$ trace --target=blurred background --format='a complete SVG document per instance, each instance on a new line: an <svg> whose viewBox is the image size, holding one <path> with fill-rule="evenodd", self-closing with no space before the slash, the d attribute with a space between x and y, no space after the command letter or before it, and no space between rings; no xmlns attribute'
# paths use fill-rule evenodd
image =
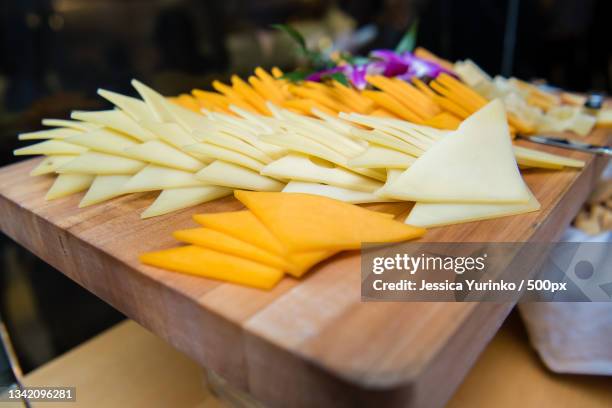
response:
<svg viewBox="0 0 612 408"><path fill-rule="evenodd" d="M255 66L291 68L297 64L293 44L284 34L269 28L274 23L292 23L315 46L327 47L331 44L354 53L366 53L373 48L394 48L407 29L418 20L417 44L449 60L471 58L490 74L513 75L526 80L545 79L552 85L579 92L596 90L610 93L612 86L612 53L607 21L612 14L612 2L603 0L346 0L329 1L309 0L206 0L0 0L0 164L4 165L16 160L10 152L19 146L15 134L40 129L41 118L67 118L72 109L106 109L104 102L94 94L98 86L133 95L129 80L135 77L169 96L197 87L208 89L213 79L227 79L231 73L249 74ZM26 373L121 320L123 316L3 236L0 242L0 315L11 335L19 361Z"/></svg>

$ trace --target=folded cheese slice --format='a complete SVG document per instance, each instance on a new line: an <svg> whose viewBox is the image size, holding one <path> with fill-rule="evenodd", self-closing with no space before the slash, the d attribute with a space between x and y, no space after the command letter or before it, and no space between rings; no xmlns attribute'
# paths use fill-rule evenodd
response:
<svg viewBox="0 0 612 408"><path fill-rule="evenodd" d="M514 154L504 108L500 100L494 100L465 120L455 132L443 138L429 149L389 186L385 187L385 194L390 197L418 202L483 203L526 203L531 198L519 171Z"/></svg>
<svg viewBox="0 0 612 408"><path fill-rule="evenodd" d="M481 204L459 203L427 203L417 202L404 222L408 224L427 228L482 220L526 213L536 211L540 209L540 204L530 191L530 196L527 203L500 204Z"/></svg>

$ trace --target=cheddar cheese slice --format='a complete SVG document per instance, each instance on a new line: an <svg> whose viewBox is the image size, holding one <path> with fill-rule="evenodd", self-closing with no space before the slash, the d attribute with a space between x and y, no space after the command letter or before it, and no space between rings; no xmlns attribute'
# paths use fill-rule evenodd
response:
<svg viewBox="0 0 612 408"><path fill-rule="evenodd" d="M173 235L176 239L182 242L212 249L221 252L230 254L255 261L263 264L282 269L286 269L288 265L286 261L280 256L273 254L247 242L238 239L222 232L207 228L194 228L175 231Z"/></svg>
<svg viewBox="0 0 612 408"><path fill-rule="evenodd" d="M362 243L373 242L395 242L418 238L424 234L425 229L409 226L382 216L372 211L336 200L315 195L295 193L275 193L236 191L235 196L292 252L298 252L314 250L332 250L359 249Z"/></svg>
<svg viewBox="0 0 612 408"><path fill-rule="evenodd" d="M142 254L139 260L148 265L183 273L265 289L270 289L283 277L283 273L280 269L210 249L191 245Z"/></svg>

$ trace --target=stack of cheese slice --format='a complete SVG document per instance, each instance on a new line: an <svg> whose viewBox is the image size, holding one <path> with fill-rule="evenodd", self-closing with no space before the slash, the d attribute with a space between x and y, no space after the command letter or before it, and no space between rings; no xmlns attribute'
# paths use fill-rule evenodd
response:
<svg viewBox="0 0 612 408"><path fill-rule="evenodd" d="M443 138L434 144L413 163L409 168L387 183L379 193L394 198L417 202L406 220L407 223L420 226L436 226L522 213L538 210L540 205L523 181L514 156L511 140L503 106L499 100L494 100L464 121L455 132Z"/></svg>
<svg viewBox="0 0 612 408"><path fill-rule="evenodd" d="M189 245L143 254L140 258L143 263L174 271L266 289L272 288L286 273L294 277L300 277L314 265L344 250L359 249L363 242L397 242L418 238L424 234L424 229L410 226L394 220L390 214L379 213L339 201L315 195L301 194L236 191L235 196L249 209L242 211L197 215L193 218L203 227L177 231L173 234L176 239Z"/></svg>
<svg viewBox="0 0 612 408"><path fill-rule="evenodd" d="M229 195L236 189L273 192L280 191L321 195L351 203L366 203L412 199L403 191L396 195L385 193L394 175L416 165L428 151L456 133L395 119L353 113L334 116L317 109L312 109L312 116L306 116L263 101L268 116L233 105L227 106L230 113L203 111L200 115L175 103L135 79L133 85L142 99L138 99L105 90L99 90L100 95L115 105L115 109L89 112L74 111L71 120L45 120L44 124L58 128L19 135L22 140L46 140L14 151L16 155L46 155L45 159L33 170L32 175L53 174L58 175L46 198L52 199L87 190L80 203L81 208L128 194L162 191L142 214L143 218L161 215ZM521 167L542 167L552 169L583 166L584 162L514 146L513 153ZM469 158L470 148L451 152L450 156ZM429 176L449 166L442 161ZM481 144L476 150L484 153L490 144ZM484 115L475 115L469 122L478 122Z"/></svg>

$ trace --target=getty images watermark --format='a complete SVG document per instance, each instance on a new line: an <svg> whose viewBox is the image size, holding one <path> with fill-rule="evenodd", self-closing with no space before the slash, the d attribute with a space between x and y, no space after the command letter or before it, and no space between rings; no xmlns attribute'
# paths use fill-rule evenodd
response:
<svg viewBox="0 0 612 408"><path fill-rule="evenodd" d="M489 301L494 302L523 301L598 302L612 300L612 243L602 243L420 243L416 242L391 245L367 244L362 249L362 301Z"/></svg>

